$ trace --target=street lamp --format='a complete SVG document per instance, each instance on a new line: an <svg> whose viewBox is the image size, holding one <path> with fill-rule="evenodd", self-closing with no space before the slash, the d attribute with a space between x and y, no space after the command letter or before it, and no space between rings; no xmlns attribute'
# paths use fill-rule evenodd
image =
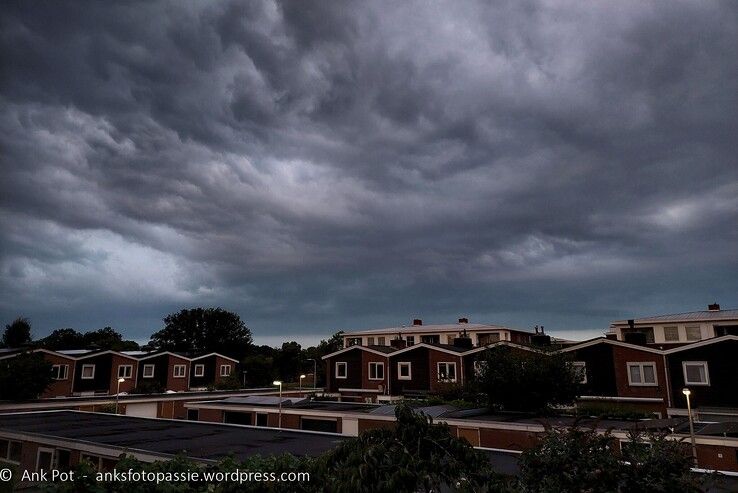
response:
<svg viewBox="0 0 738 493"><path fill-rule="evenodd" d="M314 365L313 380L313 390L316 390L317 374L317 363L316 359L310 358L305 361L313 361Z"/></svg>
<svg viewBox="0 0 738 493"><path fill-rule="evenodd" d="M118 414L119 397L120 391L120 384L124 382L124 378L120 377L122 378L118 378L117 383L116 403L115 408L115 414Z"/></svg>
<svg viewBox="0 0 738 493"><path fill-rule="evenodd" d="M682 391L686 398L688 413L689 422L690 436L692 451L694 465L696 468L698 464L697 457L696 446L692 413L691 408L691 404L690 399L691 393L690 389L684 388Z"/></svg>
<svg viewBox="0 0 738 493"><path fill-rule="evenodd" d="M278 386L279 386L279 401L278 422L278 428L282 429L281 428L282 418L282 381L277 380L273 381L273 385Z"/></svg>
<svg viewBox="0 0 738 493"><path fill-rule="evenodd" d="M302 392L302 381L306 376L305 374L301 374L299 377L299 389L300 395Z"/></svg>

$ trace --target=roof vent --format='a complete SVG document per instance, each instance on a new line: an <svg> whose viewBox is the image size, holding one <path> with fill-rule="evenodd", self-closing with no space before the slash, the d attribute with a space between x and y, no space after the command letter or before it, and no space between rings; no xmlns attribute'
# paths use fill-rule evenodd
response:
<svg viewBox="0 0 738 493"><path fill-rule="evenodd" d="M708 311L720 311L720 306L718 303L708 304Z"/></svg>
<svg viewBox="0 0 738 493"><path fill-rule="evenodd" d="M414 319L413 321L413 325L416 326L422 326L422 319Z"/></svg>
<svg viewBox="0 0 738 493"><path fill-rule="evenodd" d="M459 318L458 321L459 324L465 324L469 322L468 319L469 318Z"/></svg>

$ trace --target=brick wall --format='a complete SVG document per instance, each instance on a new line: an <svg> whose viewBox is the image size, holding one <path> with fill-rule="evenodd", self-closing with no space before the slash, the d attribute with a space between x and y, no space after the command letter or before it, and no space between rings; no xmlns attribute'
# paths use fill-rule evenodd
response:
<svg viewBox="0 0 738 493"><path fill-rule="evenodd" d="M138 368L138 362L137 360L115 354L112 354L111 359L110 386L109 394L116 394L118 391L118 369L120 365L128 365L132 366L131 378L125 378L124 382L120 383L120 392L130 392L136 385L136 380Z"/></svg>
<svg viewBox="0 0 738 493"><path fill-rule="evenodd" d="M70 359L52 354L42 352L44 359L53 365L68 365L68 369L67 378L63 380L52 380L50 385L42 394L43 398L70 396L72 393L72 389L74 378L75 364L75 360Z"/></svg>

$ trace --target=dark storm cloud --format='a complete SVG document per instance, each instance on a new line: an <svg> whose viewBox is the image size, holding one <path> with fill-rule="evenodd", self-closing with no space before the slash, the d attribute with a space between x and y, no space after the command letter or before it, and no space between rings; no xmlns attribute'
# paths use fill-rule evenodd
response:
<svg viewBox="0 0 738 493"><path fill-rule="evenodd" d="M732 2L623 2L589 5L555 1L446 3L322 2L241 2L7 3L2 6L1 35L2 256L0 313L6 320L22 312L43 332L59 326L93 327L113 323L141 338L157 326L162 315L181 306L217 304L239 311L257 333L326 333L333 329L400 323L415 314L441 322L460 315L519 326L542 322L553 328L598 328L626 314L696 309L715 299L738 306L738 165L736 161L738 100L738 9Z"/></svg>

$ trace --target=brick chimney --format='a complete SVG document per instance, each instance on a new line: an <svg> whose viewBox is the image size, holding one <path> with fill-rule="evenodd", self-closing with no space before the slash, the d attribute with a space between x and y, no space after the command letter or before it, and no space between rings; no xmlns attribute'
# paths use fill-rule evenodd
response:
<svg viewBox="0 0 738 493"><path fill-rule="evenodd" d="M459 324L465 324L469 322L468 320L469 319L465 317L463 318L459 318L458 321Z"/></svg>
<svg viewBox="0 0 738 493"><path fill-rule="evenodd" d="M413 321L413 325L416 326L423 326L422 319L414 319Z"/></svg>
<svg viewBox="0 0 738 493"><path fill-rule="evenodd" d="M720 311L720 304L716 303L714 303L708 305L708 311Z"/></svg>

